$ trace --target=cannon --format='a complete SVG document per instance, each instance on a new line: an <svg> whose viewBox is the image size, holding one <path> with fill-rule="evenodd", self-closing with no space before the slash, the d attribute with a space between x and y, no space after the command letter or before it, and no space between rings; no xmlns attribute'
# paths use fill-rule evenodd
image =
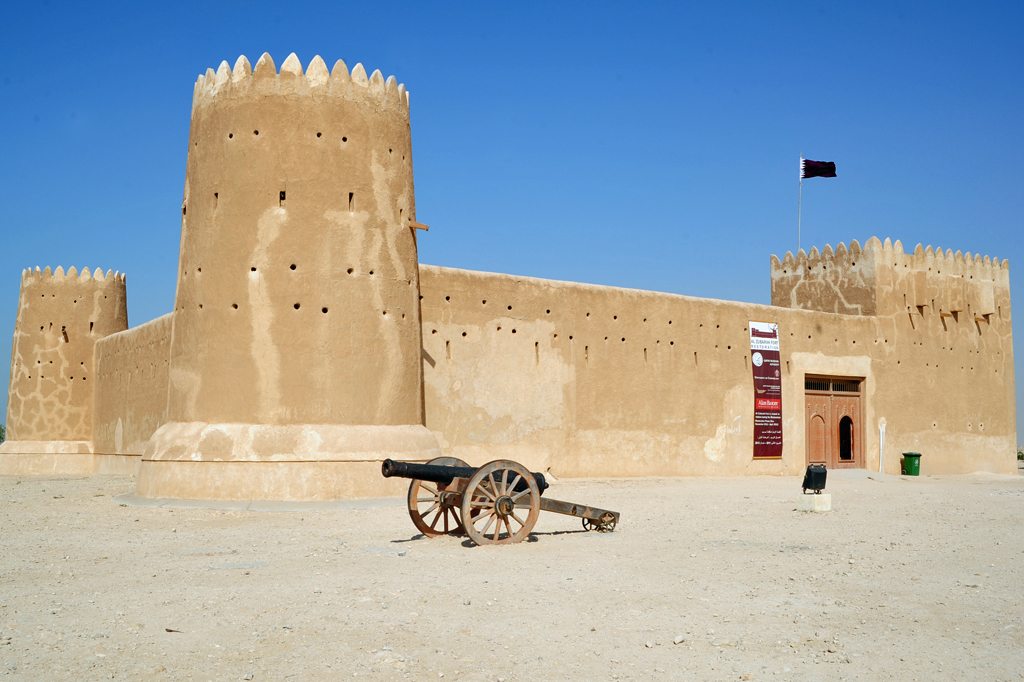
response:
<svg viewBox="0 0 1024 682"><path fill-rule="evenodd" d="M424 464L386 459L382 464L382 475L387 478L396 477L411 479L407 500L409 513L414 525L427 537L467 534L477 545L518 543L527 538L534 527L542 510L581 518L584 529L605 532L613 531L621 516L617 512L541 497L549 486L543 474L530 472L522 465L510 460L496 460L476 469L458 458L440 457Z"/></svg>

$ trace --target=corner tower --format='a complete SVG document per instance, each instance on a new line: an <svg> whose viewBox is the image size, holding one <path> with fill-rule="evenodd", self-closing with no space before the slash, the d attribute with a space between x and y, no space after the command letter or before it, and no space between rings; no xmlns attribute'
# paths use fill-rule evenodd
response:
<svg viewBox="0 0 1024 682"><path fill-rule="evenodd" d="M788 251L782 261L771 255L771 279L772 305L841 314L889 316L902 314L923 315L926 307L943 317L966 318L972 321L987 322L994 316L1010 319L1009 262L988 257L917 245L913 253L905 252L902 243L872 237L861 247L855 239L848 248L841 242L834 252L828 244L820 254L815 246L808 255L801 249L795 257Z"/></svg>
<svg viewBox="0 0 1024 682"><path fill-rule="evenodd" d="M80 275L74 266L65 273L62 267L41 270L23 271L13 343L8 403L6 443L0 444L0 474L85 474L94 471L92 440L94 393L94 348L97 340L127 328L125 275L108 271L83 269Z"/></svg>
<svg viewBox="0 0 1024 682"><path fill-rule="evenodd" d="M278 71L266 53L252 70L245 57L199 77L194 92L182 217L180 257L169 370L168 423L156 432L143 456L137 488L142 496L221 499L329 499L395 492L379 477L378 462L385 456L424 460L440 455L436 440L423 424L419 288L408 93L394 79L337 61L331 73L318 55L304 71L293 53Z"/></svg>

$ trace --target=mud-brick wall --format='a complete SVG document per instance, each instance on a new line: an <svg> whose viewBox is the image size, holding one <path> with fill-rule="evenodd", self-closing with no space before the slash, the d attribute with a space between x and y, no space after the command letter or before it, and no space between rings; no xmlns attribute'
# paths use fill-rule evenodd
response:
<svg viewBox="0 0 1024 682"><path fill-rule="evenodd" d="M753 389L749 356L748 320L780 321L777 315L792 317L794 311L659 293L421 266L426 423L446 451L475 465L504 456L562 476L689 475L783 473L801 465L788 461L752 462ZM792 418L797 406L784 402L784 408Z"/></svg>
<svg viewBox="0 0 1024 682"><path fill-rule="evenodd" d="M167 314L140 326L106 337L95 344L97 374L93 430L94 438L94 451L99 454L118 455L141 455L150 437L167 419L168 367L173 314Z"/></svg>
<svg viewBox="0 0 1024 682"><path fill-rule="evenodd" d="M564 476L797 474L805 464L804 376L817 374L862 378L862 445L864 466L879 469L879 423L888 423L885 471L898 474L901 450L925 451L924 473L1011 470L1014 438L1011 338L1008 320L993 320L990 326L966 324L957 332L939 316L911 320L906 314L883 317L836 314L426 266L420 266L425 422L445 451L474 465L505 457ZM752 461L754 391L750 363L748 321L777 322L780 326L783 390L784 455L781 461Z"/></svg>

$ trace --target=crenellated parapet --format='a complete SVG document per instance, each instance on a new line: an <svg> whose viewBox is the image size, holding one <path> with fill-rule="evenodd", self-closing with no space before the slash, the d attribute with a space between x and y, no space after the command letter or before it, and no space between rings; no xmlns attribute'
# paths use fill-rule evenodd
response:
<svg viewBox="0 0 1024 682"><path fill-rule="evenodd" d="M284 61L279 73L270 54L264 53L253 68L245 55L238 57L233 69L223 60L216 72L211 68L197 78L194 89L193 111L221 98L261 98L269 96L308 96L317 98L330 97L366 102L380 108L386 108L408 117L409 95L403 84L399 84L393 75L385 79L380 71L376 70L368 77L362 64L357 64L350 72L344 61L339 59L330 71L322 58L318 55L313 58L304 72L301 64L294 52Z"/></svg>
<svg viewBox="0 0 1024 682"><path fill-rule="evenodd" d="M94 365L94 347L99 339L127 328L125 276L118 272L72 268L36 269L22 272L18 310L13 341L7 417L7 441L0 449L2 453L19 453L26 456L91 451L93 402L95 378ZM92 464L63 467L59 462L52 462L51 472L71 472L90 468ZM13 473L20 470L16 467L3 469Z"/></svg>
<svg viewBox="0 0 1024 682"><path fill-rule="evenodd" d="M968 312L976 318L985 319L994 313L1009 318L1009 265L1007 260L919 245L911 252L906 252L901 242L881 241L874 236L862 246L854 239L848 248L841 242L834 251L829 244L820 252L814 246L808 254L801 249L795 256L789 251L781 261L775 255L771 256L772 304L778 306L856 315L890 315L903 312L922 313L925 306L942 315L953 316Z"/></svg>

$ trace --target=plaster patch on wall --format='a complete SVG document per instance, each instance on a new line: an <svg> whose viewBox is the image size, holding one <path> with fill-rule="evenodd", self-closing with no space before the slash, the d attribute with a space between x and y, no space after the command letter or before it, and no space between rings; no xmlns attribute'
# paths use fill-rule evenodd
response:
<svg viewBox="0 0 1024 682"><path fill-rule="evenodd" d="M740 462L743 458L743 446L739 441L743 428L744 420L752 421L752 408L749 388L745 386L736 386L727 391L723 400L723 422L716 427L715 435L704 442L703 449L704 455L709 460L716 463L721 462L728 452L736 453L736 459Z"/></svg>
<svg viewBox="0 0 1024 682"><path fill-rule="evenodd" d="M280 234L281 229L287 222L287 213L282 207L272 207L265 210L258 222L256 239L252 260L257 269L248 279L248 292L252 314L252 351L258 376L257 383L258 416L261 421L272 422L280 404L280 353L273 339L272 332L276 328L274 307L265 286L263 271L270 268L271 246Z"/></svg>
<svg viewBox="0 0 1024 682"><path fill-rule="evenodd" d="M426 343L437 344L428 351L437 359L435 366L424 365L424 380L427 388L434 391L448 413L465 415L451 420L456 423L473 425L463 437L476 442L509 443L524 440L536 431L563 428L565 389L573 382L574 371L569 362L546 341L535 347L534 339L550 339L555 328L553 323L502 318L484 327L440 324L436 335L424 339ZM446 360L445 339L452 344L452 353L458 356L455 362Z"/></svg>

